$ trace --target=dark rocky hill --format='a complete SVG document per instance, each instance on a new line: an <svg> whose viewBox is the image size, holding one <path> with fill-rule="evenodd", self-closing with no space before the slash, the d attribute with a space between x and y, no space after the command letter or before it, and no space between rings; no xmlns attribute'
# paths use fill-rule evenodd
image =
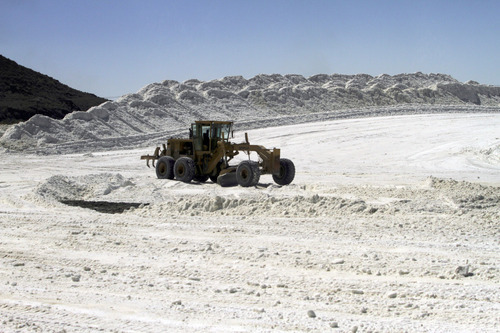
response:
<svg viewBox="0 0 500 333"><path fill-rule="evenodd" d="M0 55L0 123L10 123L27 120L36 114L42 114L53 118L60 119L72 111L85 111L91 107L101 104L107 100L91 94L82 92L69 87L50 77L22 66L11 60Z"/></svg>

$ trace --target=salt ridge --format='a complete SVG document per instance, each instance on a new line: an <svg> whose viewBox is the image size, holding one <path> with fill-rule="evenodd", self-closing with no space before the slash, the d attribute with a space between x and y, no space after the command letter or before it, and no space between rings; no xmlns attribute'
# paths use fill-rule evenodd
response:
<svg viewBox="0 0 500 333"><path fill-rule="evenodd" d="M306 78L300 75L258 75L248 80L240 76L231 76L206 82L194 79L181 82L169 80L148 85L136 93L125 95L115 101L109 101L85 111L74 111L60 121L37 114L29 120L9 128L0 139L0 145L9 150L50 153L73 152L120 148L161 143L168 137L185 134L187 126L194 120L203 119L234 120L241 129L351 117L434 112L500 112L500 87L483 85L473 81L462 83L445 74L425 74L419 73L409 74L371 76L366 74L348 75L332 74L319 74Z"/></svg>

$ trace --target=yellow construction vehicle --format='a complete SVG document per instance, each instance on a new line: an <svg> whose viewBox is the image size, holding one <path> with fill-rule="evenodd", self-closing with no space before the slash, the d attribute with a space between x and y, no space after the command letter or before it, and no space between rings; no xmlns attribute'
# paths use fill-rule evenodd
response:
<svg viewBox="0 0 500 333"><path fill-rule="evenodd" d="M205 182L210 178L213 182L223 186L239 185L245 187L257 185L262 174L271 174L275 182L280 185L288 185L293 181L295 174L295 166L291 160L280 157L280 148L268 149L262 146L249 144L247 132L245 135L245 142L241 143L230 142L230 137L233 137L233 122L223 121L197 121L191 125L189 139L172 138L160 147L156 148L153 155L142 155L141 159L146 160L148 168L150 160L156 169L156 176L161 179L174 179L188 183L192 181ZM230 165L231 160L241 152L249 154L249 159L241 162L237 165ZM250 161L250 152L256 152L259 157L259 161Z"/></svg>

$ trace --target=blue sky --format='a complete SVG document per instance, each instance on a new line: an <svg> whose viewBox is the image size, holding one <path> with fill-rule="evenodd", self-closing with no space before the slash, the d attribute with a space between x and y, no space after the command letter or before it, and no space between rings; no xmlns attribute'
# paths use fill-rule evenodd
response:
<svg viewBox="0 0 500 333"><path fill-rule="evenodd" d="M349 74L366 73L371 75L421 72L450 74L460 81L474 80L485 84L500 85L500 1L478 0L391 1L281 0L202 0L198 1L188 0L0 0L0 53L22 65L51 76L72 87L106 97L112 97L135 92L147 84L168 79L183 81L193 78L210 80L232 75L241 75L248 79L260 73L299 74L308 76L320 73L334 73Z"/></svg>

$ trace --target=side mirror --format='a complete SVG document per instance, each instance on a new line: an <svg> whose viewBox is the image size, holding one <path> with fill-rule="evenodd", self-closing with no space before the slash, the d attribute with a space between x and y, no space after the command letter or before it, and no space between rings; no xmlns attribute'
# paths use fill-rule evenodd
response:
<svg viewBox="0 0 500 333"><path fill-rule="evenodd" d="M234 138L234 130L232 130L231 133L231 137Z"/></svg>

